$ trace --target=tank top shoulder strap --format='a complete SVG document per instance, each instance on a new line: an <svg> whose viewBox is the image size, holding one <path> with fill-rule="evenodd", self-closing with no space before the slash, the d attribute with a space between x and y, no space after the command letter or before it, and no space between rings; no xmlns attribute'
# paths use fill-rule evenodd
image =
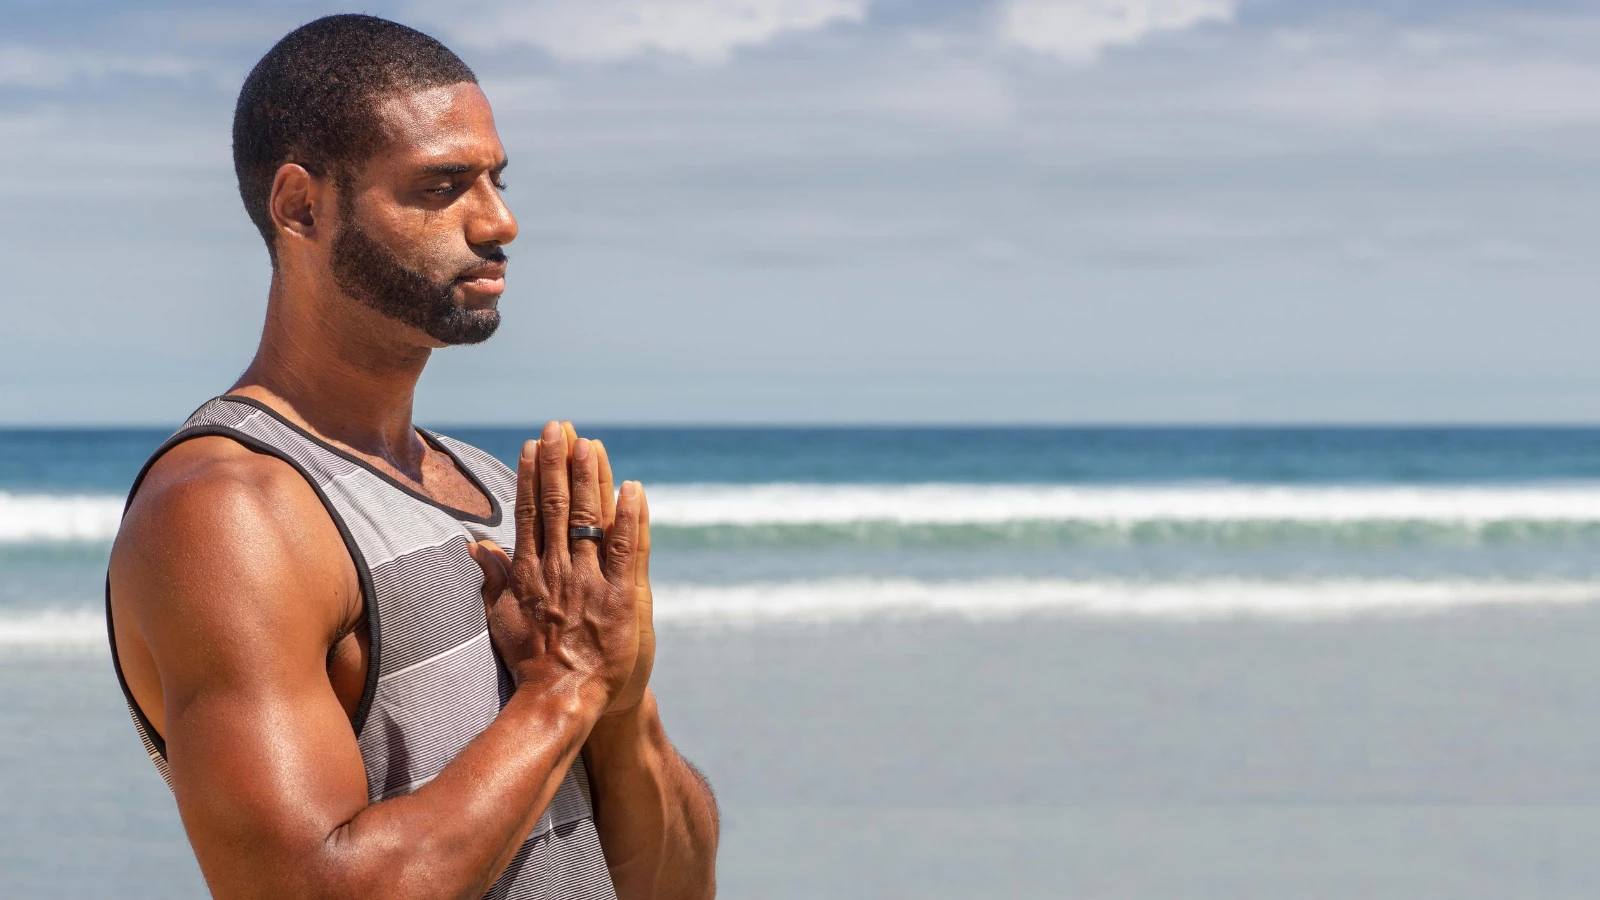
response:
<svg viewBox="0 0 1600 900"><path fill-rule="evenodd" d="M355 567L375 639L377 635L375 618L372 614L374 594L371 575L361 543L353 532L342 505L330 497L327 488L352 470L355 465L323 450L314 441L253 400L223 396L209 400L190 415L182 426L152 453L135 478L124 505L124 515L151 469L173 448L188 441L207 436L226 437L256 452L274 457L293 467L314 491L337 528ZM116 648L108 573L106 588L106 618L113 668L148 754L170 787L165 741L142 710L127 683ZM371 665L367 684L353 723L358 729L370 703L376 668Z"/></svg>

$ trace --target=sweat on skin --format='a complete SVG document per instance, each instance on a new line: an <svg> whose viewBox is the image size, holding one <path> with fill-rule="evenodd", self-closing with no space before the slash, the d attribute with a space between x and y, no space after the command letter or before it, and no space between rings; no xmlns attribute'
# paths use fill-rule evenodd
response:
<svg viewBox="0 0 1600 900"><path fill-rule="evenodd" d="M374 656L364 576L318 490L286 460L219 433L183 440L155 459L139 482L113 550L107 587L113 644L129 696L160 743L181 816L211 893L218 897L478 897L497 883L581 755L589 775L594 823L614 891L623 898L712 897L718 822L710 787L667 739L649 683L653 663L648 502L637 481L615 486L608 452L563 422L551 422L525 447L515 476L515 547L474 540L467 550L481 568L486 630L515 688L498 714L425 784L411 792L373 803L353 720L363 701ZM267 314L257 355L225 396L258 405L314 440L423 499L471 518L485 516L497 503L454 458L420 436L411 419L414 389L434 348L487 339L495 330L515 221L501 194L506 160L487 99L472 79L384 90L368 111L379 139L349 167L336 173L306 159L284 158L270 173L263 230L275 264ZM312 23L287 37L381 55L384 39L446 55L417 32L370 17L341 15ZM572 526L602 526L604 541L568 539ZM556 339L569 319L552 317L547 333Z"/></svg>

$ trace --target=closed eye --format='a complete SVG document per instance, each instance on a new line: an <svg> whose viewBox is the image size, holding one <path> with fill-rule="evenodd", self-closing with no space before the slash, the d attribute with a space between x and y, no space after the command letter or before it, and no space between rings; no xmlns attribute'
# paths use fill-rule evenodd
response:
<svg viewBox="0 0 1600 900"><path fill-rule="evenodd" d="M450 185L436 188L425 189L425 193L436 196L449 196L459 191L458 185ZM496 180L491 183L498 191L503 191L508 188L508 184L501 180Z"/></svg>

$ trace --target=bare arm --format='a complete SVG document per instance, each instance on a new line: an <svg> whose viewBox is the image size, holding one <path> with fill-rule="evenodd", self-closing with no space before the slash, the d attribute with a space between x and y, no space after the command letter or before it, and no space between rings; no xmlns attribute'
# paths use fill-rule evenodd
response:
<svg viewBox="0 0 1600 900"><path fill-rule="evenodd" d="M667 738L653 694L647 687L654 661L653 597L649 573L651 546L648 500L641 495L637 545L631 572L634 602L639 622L640 647L630 679L592 731L584 750L594 792L596 823L619 900L693 900L715 896L715 864L720 832L717 805L708 781L678 753ZM611 497L612 472L606 449L596 441L604 519L610 524L616 512L604 499Z"/></svg>
<svg viewBox="0 0 1600 900"><path fill-rule="evenodd" d="M500 716L427 785L407 796L369 805L362 759L348 719L328 679L324 658L353 574L336 531L309 486L279 461L238 450L180 461L141 491L113 554L112 587L120 638L130 628L158 671L161 724L181 815L209 886L216 897L478 897L492 885L541 815L595 722L631 671L637 628L627 590L638 496L624 491L607 553L613 572L548 540L549 560L537 557L533 532L540 524L564 536L569 505L599 512L594 482L569 485L560 438L538 465L525 454L519 476L517 569L530 573L537 597L498 603L490 612L491 631L519 686Z"/></svg>
<svg viewBox="0 0 1600 900"><path fill-rule="evenodd" d="M584 750L595 794L596 823L619 900L692 900L715 897L715 864L719 835L718 810L708 782L670 744L661 723L653 694L648 694L635 709L604 717L592 731Z"/></svg>
<svg viewBox="0 0 1600 900"><path fill-rule="evenodd" d="M584 749L592 788L596 823L612 881L620 900L693 900L715 896L715 862L719 838L718 808L708 782L670 744L661 723L653 694L647 689L654 661L653 597L649 576L651 546L648 500L639 488L636 524L628 527L636 536L628 573L632 608L636 614L638 646L631 672L591 731ZM613 501L613 476L608 454L600 441L588 441L585 461L573 460L574 480L599 479L600 522L613 529L621 514ZM515 582L510 560L502 553L479 556L486 573L486 595L493 596ZM564 435L569 446L580 444L570 422L564 424Z"/></svg>

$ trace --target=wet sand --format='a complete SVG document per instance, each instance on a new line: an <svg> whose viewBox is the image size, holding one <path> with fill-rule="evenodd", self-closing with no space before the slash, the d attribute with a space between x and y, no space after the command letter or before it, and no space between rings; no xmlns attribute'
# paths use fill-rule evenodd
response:
<svg viewBox="0 0 1600 900"><path fill-rule="evenodd" d="M669 733L715 783L725 817L720 896L733 898L1026 897L1276 898L1589 897L1600 880L1600 718L1593 714L1600 691L1600 608L1476 610L1419 618L1386 616L1322 623L1117 621L1066 617L972 624L952 619L887 620L847 625L663 630L656 683ZM0 657L0 896L202 897L204 893L170 799L139 748L104 655Z"/></svg>

